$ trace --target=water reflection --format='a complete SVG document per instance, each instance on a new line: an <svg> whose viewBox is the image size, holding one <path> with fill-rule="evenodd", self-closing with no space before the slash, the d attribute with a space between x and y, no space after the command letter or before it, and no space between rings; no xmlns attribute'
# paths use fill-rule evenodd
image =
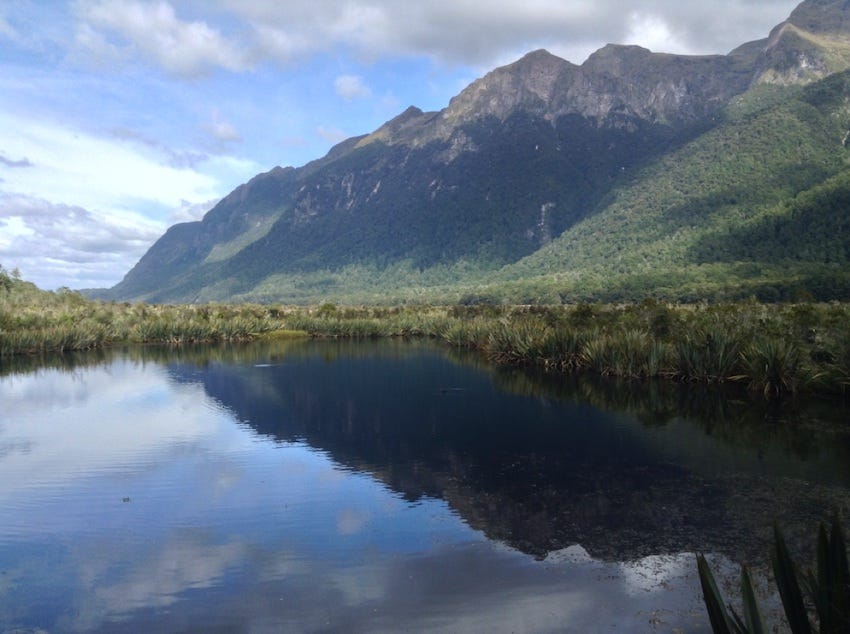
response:
<svg viewBox="0 0 850 634"><path fill-rule="evenodd" d="M850 435L827 419L845 412L816 403L771 413L766 404L717 391L672 384L626 384L486 369L470 372L467 358L448 364L441 352L413 349L407 345L328 342L292 348L288 357L259 356L253 364L209 366L201 375L178 363L170 366L175 380L201 380L205 390L258 432L281 441L303 440L330 453L336 461L358 471L366 471L411 501L427 496L445 499L470 525L535 557L579 543L597 558L619 561L660 553L706 550L722 551L737 560L762 561L770 543L772 521L779 521L792 534L808 535L831 508L846 508L846 488L850 481Z"/></svg>
<svg viewBox="0 0 850 634"><path fill-rule="evenodd" d="M272 345L135 349L62 358L35 368L0 366L0 629L68 631L398 631L563 631L707 629L693 568L693 550L716 552L718 564L732 570L729 559L762 562L774 518L786 526L793 544L810 545L814 526L836 505L846 509L848 484L847 435L827 420L845 412L818 404L772 413L741 399L669 385L625 385L494 370L478 359L411 342L279 342Z"/></svg>

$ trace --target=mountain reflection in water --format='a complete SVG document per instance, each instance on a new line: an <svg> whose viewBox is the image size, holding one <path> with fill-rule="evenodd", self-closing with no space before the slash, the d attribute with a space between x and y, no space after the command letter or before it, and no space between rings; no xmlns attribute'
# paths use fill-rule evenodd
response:
<svg viewBox="0 0 850 634"><path fill-rule="evenodd" d="M709 630L695 578L694 551L713 553L716 566L734 575L730 560L764 566L774 520L784 527L794 552L807 552L818 522L847 507L850 469L843 408L825 402L785 404L781 409L726 393L672 384L624 383L493 369L477 357L411 341L296 341L207 348L153 348L10 362L0 365L0 398L5 406L0 428L0 629L75 631L365 631L424 630L481 631Z"/></svg>
<svg viewBox="0 0 850 634"><path fill-rule="evenodd" d="M259 433L281 441L306 441L349 469L369 473L412 502L423 496L445 499L473 528L536 557L579 543L595 558L619 562L654 554L703 551L722 552L739 561L761 562L767 555L774 520L804 541L833 508L845 508L850 477L850 434L825 420L843 417L843 411L817 402L807 412L788 403L784 412L767 403L690 385L631 383L488 369L466 354L450 363L443 352L398 344L329 341L291 347L283 362L209 366L202 372L191 366L172 364L169 370L177 381L201 381L205 391Z"/></svg>

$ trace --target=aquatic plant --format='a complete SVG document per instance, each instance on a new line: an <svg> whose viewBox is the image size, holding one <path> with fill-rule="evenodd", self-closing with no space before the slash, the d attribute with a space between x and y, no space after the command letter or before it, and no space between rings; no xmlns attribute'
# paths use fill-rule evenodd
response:
<svg viewBox="0 0 850 634"><path fill-rule="evenodd" d="M756 600L749 572L746 566L742 566L741 589L744 618L741 618L731 606L727 609L707 561L703 555L697 555L697 561L698 569L704 600L713 632L717 634L761 634L766 631Z"/></svg>
<svg viewBox="0 0 850 634"><path fill-rule="evenodd" d="M783 536L778 527L774 527L774 546L771 552L772 569L782 602L784 613L793 634L838 634L850 631L850 573L843 529L836 515L829 530L823 523L819 529L817 543L817 571L801 571L791 557ZM751 579L746 566L742 567L741 590L743 619L731 606L727 609L705 556L697 555L697 564L704 600L714 634L762 633L766 631L755 596Z"/></svg>
<svg viewBox="0 0 850 634"><path fill-rule="evenodd" d="M653 339L647 331L628 329L609 334L598 332L585 340L581 355L582 366L604 376L613 376L629 378L650 377L662 375L666 366L667 346L661 342Z"/></svg>
<svg viewBox="0 0 850 634"><path fill-rule="evenodd" d="M748 379L750 388L755 391L760 391L767 397L776 397L797 392L801 385L813 376L806 374L799 349L796 344L781 338L770 338L760 337L749 344L741 354L744 377Z"/></svg>
<svg viewBox="0 0 850 634"><path fill-rule="evenodd" d="M571 328L562 326L554 328L547 332L540 344L540 348L543 359L543 365L548 369L555 369L563 371L578 370L581 366L581 354L586 341L586 334Z"/></svg>
<svg viewBox="0 0 850 634"><path fill-rule="evenodd" d="M531 317L524 317L517 319L502 318L495 323L489 333L485 347L485 351L488 357L497 362L508 364L536 364L544 362L545 344L551 329L541 320Z"/></svg>
<svg viewBox="0 0 850 634"><path fill-rule="evenodd" d="M678 364L676 370L676 376L686 380L692 380L706 382L723 382L729 380L738 373L739 355L740 346L736 337L728 332L715 327L709 330L699 330L682 338L676 345Z"/></svg>

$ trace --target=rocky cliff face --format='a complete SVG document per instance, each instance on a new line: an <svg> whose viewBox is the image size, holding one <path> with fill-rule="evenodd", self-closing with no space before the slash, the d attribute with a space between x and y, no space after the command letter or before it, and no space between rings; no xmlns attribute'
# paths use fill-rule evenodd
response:
<svg viewBox="0 0 850 634"><path fill-rule="evenodd" d="M553 123L562 117L577 116L591 120L598 126L621 126L631 118L648 123L681 126L696 123L716 113L733 97L748 88L753 69L736 56L681 56L655 53L637 46L608 45L590 56L584 64L578 66L542 50L531 52L513 64L496 69L473 83L452 100L447 108L439 113L423 113L417 110L409 110L368 137L367 141L377 140L418 145L437 139L449 139L459 128L489 116L502 122L518 110Z"/></svg>
<svg viewBox="0 0 850 634"><path fill-rule="evenodd" d="M850 2L846 0L807 0L796 7L789 17L788 22L812 34L840 34L845 37L850 30Z"/></svg>
<svg viewBox="0 0 850 634"><path fill-rule="evenodd" d="M766 83L783 85L809 83L850 67L850 3L845 0L806 0L795 9L788 19L774 28L767 39L759 42L761 48L755 61L753 83Z"/></svg>

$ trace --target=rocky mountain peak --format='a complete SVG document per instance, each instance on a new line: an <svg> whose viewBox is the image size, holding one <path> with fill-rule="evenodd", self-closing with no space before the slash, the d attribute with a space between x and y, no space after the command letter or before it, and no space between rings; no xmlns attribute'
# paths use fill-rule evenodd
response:
<svg viewBox="0 0 850 634"><path fill-rule="evenodd" d="M602 48L592 53L582 65L583 71L591 73L603 73L620 76L627 72L636 65L650 59L653 54L650 50L636 45L621 45L609 43Z"/></svg>
<svg viewBox="0 0 850 634"><path fill-rule="evenodd" d="M450 126L484 116L493 116L499 119L504 119L519 107L542 115L547 111L562 77L577 72L577 66L544 50L537 50L526 55L514 63L498 68L475 81L451 101L448 107L442 114L443 123Z"/></svg>
<svg viewBox="0 0 850 634"><path fill-rule="evenodd" d="M803 84L820 79L829 74L850 68L850 0L804 0L791 14L788 19L775 27L767 39L746 45L752 47L758 44L761 50L754 60L754 75L753 84L767 83L784 85Z"/></svg>
<svg viewBox="0 0 850 634"><path fill-rule="evenodd" d="M379 141L390 144L402 141L409 141L419 133L421 129L427 122L435 117L437 113L431 112L426 113L414 106L409 106L406 110L384 124L372 133L360 139L355 147L362 147L372 142Z"/></svg>
<svg viewBox="0 0 850 634"><path fill-rule="evenodd" d="M794 9L787 21L789 23L811 33L847 33L850 29L850 0L805 0Z"/></svg>

